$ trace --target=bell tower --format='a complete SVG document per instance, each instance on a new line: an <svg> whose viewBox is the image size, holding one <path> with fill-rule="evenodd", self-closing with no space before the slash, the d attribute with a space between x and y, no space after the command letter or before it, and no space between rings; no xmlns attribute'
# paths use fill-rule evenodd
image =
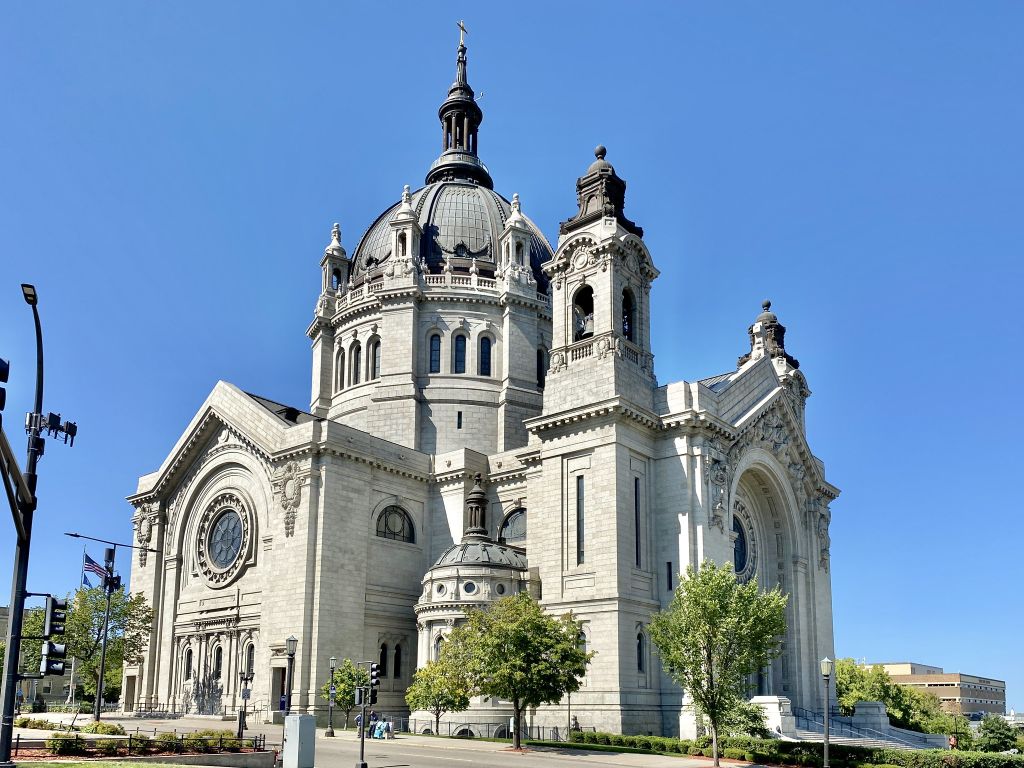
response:
<svg viewBox="0 0 1024 768"><path fill-rule="evenodd" d="M623 214L626 185L606 159L606 149L600 145L595 151L596 159L577 182L578 213L560 225L560 235L555 257L544 268L551 278L553 326L548 376L550 384L545 395L545 414L597 403L613 398L624 398L650 411L655 381L650 343L649 293L652 280L659 274L642 239L643 230Z"/></svg>

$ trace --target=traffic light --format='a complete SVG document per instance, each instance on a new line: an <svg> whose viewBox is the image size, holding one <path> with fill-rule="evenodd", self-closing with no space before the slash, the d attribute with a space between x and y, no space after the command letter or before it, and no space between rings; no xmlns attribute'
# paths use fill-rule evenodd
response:
<svg viewBox="0 0 1024 768"><path fill-rule="evenodd" d="M369 702L371 705L377 703L377 690L381 683L380 678L381 664L374 662L372 662L369 667L370 681L370 687L369 692L370 700Z"/></svg>
<svg viewBox="0 0 1024 768"><path fill-rule="evenodd" d="M4 386L8 382L10 369L9 361L0 358L0 411L3 411L6 404L6 390Z"/></svg>
<svg viewBox="0 0 1024 768"><path fill-rule="evenodd" d="M65 672L66 645L61 643L54 643L47 640L42 643L41 655L40 672L43 675L55 675L62 676Z"/></svg>
<svg viewBox="0 0 1024 768"><path fill-rule="evenodd" d="M364 704L363 697L364 699L364 689L361 687L357 687L355 690L355 698L354 700L355 706L359 707Z"/></svg>
<svg viewBox="0 0 1024 768"><path fill-rule="evenodd" d="M48 639L55 635L64 635L67 612L67 601L51 596L47 596L45 608L43 636Z"/></svg>
<svg viewBox="0 0 1024 768"><path fill-rule="evenodd" d="M107 592L111 594L119 590L123 584L120 576L108 575L105 579Z"/></svg>

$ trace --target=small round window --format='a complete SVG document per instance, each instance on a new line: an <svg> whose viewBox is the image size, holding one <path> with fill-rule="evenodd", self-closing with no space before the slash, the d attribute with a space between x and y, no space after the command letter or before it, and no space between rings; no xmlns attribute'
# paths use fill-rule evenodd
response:
<svg viewBox="0 0 1024 768"><path fill-rule="evenodd" d="M502 584L498 584L495 589L496 589L497 594L502 595L504 594L506 590L504 585Z"/></svg>
<svg viewBox="0 0 1024 768"><path fill-rule="evenodd" d="M465 582L463 586L463 591L467 594L472 594L476 592L476 587L475 583L470 581L471 582Z"/></svg>
<svg viewBox="0 0 1024 768"><path fill-rule="evenodd" d="M240 553L242 541L242 524L241 517L235 509L227 508L219 515L211 526L208 543L208 548L212 563L216 568L225 569L233 564Z"/></svg>
<svg viewBox="0 0 1024 768"><path fill-rule="evenodd" d="M436 593L439 595L443 595L446 591L445 585L443 584L438 584L436 588Z"/></svg>

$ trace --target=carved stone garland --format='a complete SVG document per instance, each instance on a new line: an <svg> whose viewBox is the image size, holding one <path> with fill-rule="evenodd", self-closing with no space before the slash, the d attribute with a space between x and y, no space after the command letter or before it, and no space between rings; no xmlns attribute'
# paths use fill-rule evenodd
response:
<svg viewBox="0 0 1024 768"><path fill-rule="evenodd" d="M284 519L286 537L293 537L298 510L301 500L301 487L308 479L308 475L301 472L298 463L294 461L288 461L276 474L273 484L274 492L278 496Z"/></svg>

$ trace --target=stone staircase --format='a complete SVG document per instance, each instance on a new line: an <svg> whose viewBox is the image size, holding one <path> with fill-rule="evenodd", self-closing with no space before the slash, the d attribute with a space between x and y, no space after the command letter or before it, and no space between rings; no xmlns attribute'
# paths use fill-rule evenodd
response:
<svg viewBox="0 0 1024 768"><path fill-rule="evenodd" d="M862 736L836 735L830 732L829 739L830 744L836 744L866 747L908 750L918 748L908 744L884 738L880 733L878 737L872 736ZM801 741L807 741L822 742L824 737L822 731L818 731L799 728L791 736L795 739Z"/></svg>

